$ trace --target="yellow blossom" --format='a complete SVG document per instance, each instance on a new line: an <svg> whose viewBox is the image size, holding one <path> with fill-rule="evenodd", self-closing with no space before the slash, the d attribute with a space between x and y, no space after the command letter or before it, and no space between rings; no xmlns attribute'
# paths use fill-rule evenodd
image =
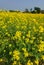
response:
<svg viewBox="0 0 44 65"><path fill-rule="evenodd" d="M30 31L28 31L28 34L26 36L30 38Z"/></svg>
<svg viewBox="0 0 44 65"><path fill-rule="evenodd" d="M30 40L30 43L33 44L33 40Z"/></svg>
<svg viewBox="0 0 44 65"><path fill-rule="evenodd" d="M25 38L26 43L28 43L29 42L29 38Z"/></svg>
<svg viewBox="0 0 44 65"><path fill-rule="evenodd" d="M0 62L4 61L2 60L4 59L0 58Z"/></svg>
<svg viewBox="0 0 44 65"><path fill-rule="evenodd" d="M26 50L26 52L24 52L24 56L27 57L29 56L29 54Z"/></svg>
<svg viewBox="0 0 44 65"><path fill-rule="evenodd" d="M43 51L44 51L44 41L40 41L42 42L38 45L40 46L38 47L40 52Z"/></svg>
<svg viewBox="0 0 44 65"><path fill-rule="evenodd" d="M37 59L36 58L35 63L38 65L39 65L39 60Z"/></svg>
<svg viewBox="0 0 44 65"><path fill-rule="evenodd" d="M8 26L5 25L1 28L6 28Z"/></svg>
<svg viewBox="0 0 44 65"><path fill-rule="evenodd" d="M37 38L36 37L32 37L33 40Z"/></svg>
<svg viewBox="0 0 44 65"><path fill-rule="evenodd" d="M15 51L14 49L13 54L14 59L19 60L20 59L19 54L20 56L20 52L16 50Z"/></svg>
<svg viewBox="0 0 44 65"><path fill-rule="evenodd" d="M33 65L33 63L29 60L28 59L27 65Z"/></svg>
<svg viewBox="0 0 44 65"><path fill-rule="evenodd" d="M19 26L16 26L16 28L19 28Z"/></svg>
<svg viewBox="0 0 44 65"><path fill-rule="evenodd" d="M37 30L35 26L33 26L33 27L34 32L38 31Z"/></svg>
<svg viewBox="0 0 44 65"><path fill-rule="evenodd" d="M22 48L22 49L24 52L24 56L27 57L28 57L29 54L27 50L25 49L27 48Z"/></svg>
<svg viewBox="0 0 44 65"><path fill-rule="evenodd" d="M26 28L26 26L21 26L23 27L21 28L25 30Z"/></svg>
<svg viewBox="0 0 44 65"><path fill-rule="evenodd" d="M33 19L34 22L36 22L36 19Z"/></svg>
<svg viewBox="0 0 44 65"><path fill-rule="evenodd" d="M23 51L26 52L26 48L22 48Z"/></svg>
<svg viewBox="0 0 44 65"><path fill-rule="evenodd" d="M39 29L40 32L44 32L44 30L43 26L41 26L39 27L40 31Z"/></svg>
<svg viewBox="0 0 44 65"><path fill-rule="evenodd" d="M44 41L40 40L40 43L44 45Z"/></svg>
<svg viewBox="0 0 44 65"><path fill-rule="evenodd" d="M21 31L17 31L15 35L15 37L16 39L21 37L21 33L22 35Z"/></svg>
<svg viewBox="0 0 44 65"><path fill-rule="evenodd" d="M14 61L12 65L16 65L17 63L17 61Z"/></svg>

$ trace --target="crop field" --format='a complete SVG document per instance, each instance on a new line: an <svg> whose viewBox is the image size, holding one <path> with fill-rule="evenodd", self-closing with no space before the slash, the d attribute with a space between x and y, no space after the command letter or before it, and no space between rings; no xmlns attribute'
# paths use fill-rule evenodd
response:
<svg viewBox="0 0 44 65"><path fill-rule="evenodd" d="M9 12L0 12L0 65L44 65L44 14L35 14L23 13Z"/></svg>

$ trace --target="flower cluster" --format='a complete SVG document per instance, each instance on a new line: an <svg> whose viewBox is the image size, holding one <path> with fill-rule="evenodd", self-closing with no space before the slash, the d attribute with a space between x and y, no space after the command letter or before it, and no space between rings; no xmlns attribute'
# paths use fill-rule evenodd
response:
<svg viewBox="0 0 44 65"><path fill-rule="evenodd" d="M0 12L0 64L3 63L5 63L2 65L42 65L43 64L44 65L44 15L42 14L38 14L34 15L36 14L23 13L19 13L13 12L15 13L9 12Z"/></svg>

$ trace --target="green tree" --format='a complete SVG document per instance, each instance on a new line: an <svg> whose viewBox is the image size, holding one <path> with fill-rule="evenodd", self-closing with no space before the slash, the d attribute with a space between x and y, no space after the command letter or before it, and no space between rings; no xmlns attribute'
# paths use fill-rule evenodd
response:
<svg viewBox="0 0 44 65"><path fill-rule="evenodd" d="M29 13L29 10L26 8L24 12Z"/></svg>
<svg viewBox="0 0 44 65"><path fill-rule="evenodd" d="M34 7L34 11L37 13L40 13L41 12L41 8L37 7Z"/></svg>

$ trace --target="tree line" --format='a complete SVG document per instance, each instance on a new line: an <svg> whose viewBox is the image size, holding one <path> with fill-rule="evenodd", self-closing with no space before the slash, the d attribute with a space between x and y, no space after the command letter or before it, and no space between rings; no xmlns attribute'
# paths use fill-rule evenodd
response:
<svg viewBox="0 0 44 65"><path fill-rule="evenodd" d="M40 10L42 9L39 7L34 7L34 11L31 7L30 11L26 8L24 12L25 14L25 12L28 13L43 13L44 15L44 10Z"/></svg>
<svg viewBox="0 0 44 65"><path fill-rule="evenodd" d="M39 7L34 7L34 9L31 8L29 11L27 7L23 12L24 13L39 13L37 14L41 13L44 14L44 10L43 10ZM18 10L9 10L9 12L17 12L17 13L22 11ZM0 10L0 12L4 11L8 12L8 10Z"/></svg>
<svg viewBox="0 0 44 65"><path fill-rule="evenodd" d="M39 7L34 7L34 11L31 7L30 12L27 7L23 12L24 13L40 13L44 14L44 10L43 10ZM11 12L22 12L18 10L17 11L13 10L12 10L8 10Z"/></svg>

